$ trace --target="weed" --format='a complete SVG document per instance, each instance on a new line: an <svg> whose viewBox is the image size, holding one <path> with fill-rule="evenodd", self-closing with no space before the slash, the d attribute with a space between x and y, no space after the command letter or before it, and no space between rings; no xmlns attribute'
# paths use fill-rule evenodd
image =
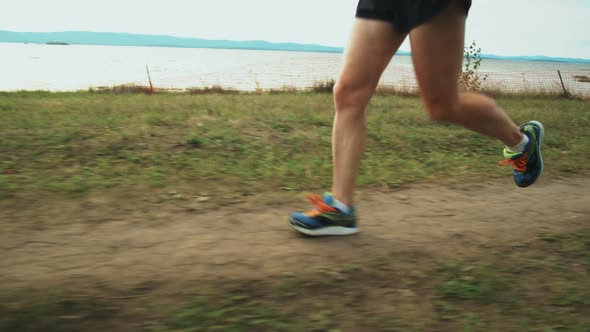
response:
<svg viewBox="0 0 590 332"><path fill-rule="evenodd" d="M312 85L311 91L317 93L332 93L335 85L336 85L336 81L332 79L331 80L314 82L313 87Z"/></svg>
<svg viewBox="0 0 590 332"><path fill-rule="evenodd" d="M192 138L187 139L186 144L187 144L192 147L196 148L200 148L204 146L205 143L203 139L196 137L190 137Z"/></svg>

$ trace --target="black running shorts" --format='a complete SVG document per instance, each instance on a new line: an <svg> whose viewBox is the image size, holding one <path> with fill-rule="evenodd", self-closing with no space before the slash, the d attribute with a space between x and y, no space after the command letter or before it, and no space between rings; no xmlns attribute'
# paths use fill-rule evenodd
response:
<svg viewBox="0 0 590 332"><path fill-rule="evenodd" d="M414 28L432 19L440 13L453 1L457 1L465 11L466 16L471 6L471 0L359 0L357 8L356 17L386 21L392 23L399 33L408 33Z"/></svg>

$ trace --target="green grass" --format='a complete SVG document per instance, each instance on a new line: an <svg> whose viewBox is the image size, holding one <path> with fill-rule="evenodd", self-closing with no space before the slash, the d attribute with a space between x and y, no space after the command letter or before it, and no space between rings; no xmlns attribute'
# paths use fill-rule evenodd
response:
<svg viewBox="0 0 590 332"><path fill-rule="evenodd" d="M89 297L70 297L65 292L59 293L53 290L44 292L37 291L33 292L29 291L20 293L16 296L12 294L0 296L0 331L11 331L28 332L41 331L72 332L86 330L96 330L108 326L121 310L117 304L105 300Z"/></svg>
<svg viewBox="0 0 590 332"><path fill-rule="evenodd" d="M587 331L590 324L590 229L575 233L543 235L535 242L527 244L519 252L509 251L496 253L494 257L468 262L455 262L443 265L438 271L440 280L436 290L437 294L436 307L440 319L472 331L482 331L495 330Z"/></svg>
<svg viewBox="0 0 590 332"><path fill-rule="evenodd" d="M491 300L509 287L509 284L496 274L493 270L489 270L476 266L447 266L443 272L448 275L445 281L440 285L439 290L444 297L449 299L464 300L476 300L485 302Z"/></svg>
<svg viewBox="0 0 590 332"><path fill-rule="evenodd" d="M298 319L297 315L274 307L272 302L256 299L250 296L242 294L224 294L223 298L214 298L205 296L195 297L180 307L173 310L169 310L168 317L153 326L152 331L156 332L161 331L254 331L309 331L314 328L310 323Z"/></svg>
<svg viewBox="0 0 590 332"><path fill-rule="evenodd" d="M101 288L101 297L80 294L74 289L57 293L29 292L0 296L0 331L66 331L131 330L157 332L178 331L487 331L587 331L590 324L590 228L574 233L542 234L535 240L519 244L519 250L497 248L493 253L482 252L474 256L445 260L414 251L392 252L342 265L327 266L264 280L234 279L229 278L191 284L167 297L158 292L141 294L126 301L107 293Z"/></svg>
<svg viewBox="0 0 590 332"><path fill-rule="evenodd" d="M112 188L137 191L185 185L197 191L212 188L221 191L250 193L276 191L282 188L313 190L328 188L331 177L330 139L333 109L331 95L314 93L212 94L166 93L156 95L79 92L73 93L18 92L0 94L0 197L50 192L60 195L73 195ZM497 161L502 157L499 143L457 127L430 123L418 98L377 95L369 106L369 141L359 180L361 186L398 186L417 181L451 181L455 179L509 176L510 169L497 167ZM588 102L576 100L507 98L498 101L518 123L532 118L543 121L547 129L544 154L548 173L588 171L587 155L590 151L590 142L586 130L590 122Z"/></svg>

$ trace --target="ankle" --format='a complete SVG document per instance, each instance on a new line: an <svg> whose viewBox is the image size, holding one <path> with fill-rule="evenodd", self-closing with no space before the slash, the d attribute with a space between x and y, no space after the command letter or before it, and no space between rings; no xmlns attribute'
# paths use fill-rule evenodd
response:
<svg viewBox="0 0 590 332"><path fill-rule="evenodd" d="M343 194L333 188L331 193L334 199L338 201L347 206L352 206L353 204L353 202L352 195L349 195Z"/></svg>
<svg viewBox="0 0 590 332"><path fill-rule="evenodd" d="M529 138L527 135L523 134L522 134L520 139L516 144L512 145L507 145L508 151L513 152L511 153L519 152L523 151L526 147L529 142Z"/></svg>
<svg viewBox="0 0 590 332"><path fill-rule="evenodd" d="M511 147L516 145L522 142L526 135L517 127L515 126L514 130L510 133L509 139L503 142L507 147Z"/></svg>
<svg viewBox="0 0 590 332"><path fill-rule="evenodd" d="M352 211L352 205L351 203L349 204L344 203L340 200L337 198L333 196L333 200L332 205L333 207L339 210L345 214L350 214Z"/></svg>

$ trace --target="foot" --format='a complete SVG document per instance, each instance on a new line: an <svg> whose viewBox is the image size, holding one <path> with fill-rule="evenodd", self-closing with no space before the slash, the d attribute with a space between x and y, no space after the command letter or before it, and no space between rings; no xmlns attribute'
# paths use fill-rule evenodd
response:
<svg viewBox="0 0 590 332"><path fill-rule="evenodd" d="M541 146L544 133L544 129L541 123L536 121L530 121L521 126L521 131L529 137L529 142L523 151L514 153L509 151L506 147L504 150L504 156L506 159L500 162L501 166L512 164L514 169L514 179L516 184L520 187L527 187L533 184L540 176L543 170L543 162L541 152Z"/></svg>
<svg viewBox="0 0 590 332"><path fill-rule="evenodd" d="M333 206L334 198L331 194L326 193L323 199L314 194L307 196L311 203L315 205L315 208L305 213L295 212L289 218L289 224L296 230L304 234L312 236L345 235L356 234L360 230L357 226L357 220L354 209L348 214L344 213Z"/></svg>

